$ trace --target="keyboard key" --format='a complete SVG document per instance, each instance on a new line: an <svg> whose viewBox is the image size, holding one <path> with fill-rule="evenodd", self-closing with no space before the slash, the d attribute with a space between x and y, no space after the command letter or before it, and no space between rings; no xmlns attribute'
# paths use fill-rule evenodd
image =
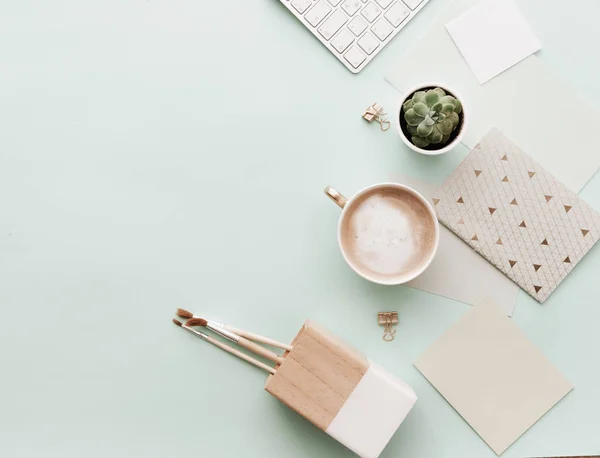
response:
<svg viewBox="0 0 600 458"><path fill-rule="evenodd" d="M312 0L292 0L291 5L301 14L303 14L312 3Z"/></svg>
<svg viewBox="0 0 600 458"><path fill-rule="evenodd" d="M331 41L331 45L340 53L344 52L348 47L354 40L354 38L350 32L344 27Z"/></svg>
<svg viewBox="0 0 600 458"><path fill-rule="evenodd" d="M403 4L404 2L411 10L415 10L423 1L424 0L403 0Z"/></svg>
<svg viewBox="0 0 600 458"><path fill-rule="evenodd" d="M381 13L381 10L373 3L369 3L361 12L361 13L370 23L374 21Z"/></svg>
<svg viewBox="0 0 600 458"><path fill-rule="evenodd" d="M378 4L382 9L386 9L394 0L376 0Z"/></svg>
<svg viewBox="0 0 600 458"><path fill-rule="evenodd" d="M346 0L341 6L344 10L349 16L353 16L362 6L359 0Z"/></svg>
<svg viewBox="0 0 600 458"><path fill-rule="evenodd" d="M398 2L397 2L383 15L394 27L398 27L410 14L408 10Z"/></svg>
<svg viewBox="0 0 600 458"><path fill-rule="evenodd" d="M337 6L340 2L342 0L328 0L329 3L333 6Z"/></svg>
<svg viewBox="0 0 600 458"><path fill-rule="evenodd" d="M327 41L348 21L348 18L344 12L338 9L332 14L319 26L318 31Z"/></svg>
<svg viewBox="0 0 600 458"><path fill-rule="evenodd" d="M366 55L359 50L357 46L352 46L348 52L343 56L355 69L359 67L366 59Z"/></svg>
<svg viewBox="0 0 600 458"><path fill-rule="evenodd" d="M367 27L367 23L360 17L358 16L352 20L348 25L348 27L356 37L362 34Z"/></svg>
<svg viewBox="0 0 600 458"><path fill-rule="evenodd" d="M328 15L332 8L327 4L326 4L324 0L321 0L312 8L306 13L305 18L309 24L315 27Z"/></svg>
<svg viewBox="0 0 600 458"><path fill-rule="evenodd" d="M379 41L374 38L370 33L365 33L357 42L360 47L368 54L370 55L373 51L379 47Z"/></svg>
<svg viewBox="0 0 600 458"><path fill-rule="evenodd" d="M392 33L394 29L386 19L381 18L371 27L371 31L382 41L383 41Z"/></svg>

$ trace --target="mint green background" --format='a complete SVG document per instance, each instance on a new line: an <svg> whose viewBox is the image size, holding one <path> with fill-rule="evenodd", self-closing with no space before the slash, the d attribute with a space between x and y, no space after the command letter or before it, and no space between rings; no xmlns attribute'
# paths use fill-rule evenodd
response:
<svg viewBox="0 0 600 458"><path fill-rule="evenodd" d="M399 55L422 35L446 3L435 0L358 77L348 72L275 0L194 1L190 0L0 1L0 456L9 458L152 457L349 457L354 455L262 391L266 375L177 329L169 320L178 305L283 340L290 340L307 317L318 320L414 387L420 400L382 456L420 458L482 458L496 456L412 366L414 359L467 310L469 306L405 287L380 287L361 280L343 262L334 239L339 211L321 192L327 183L350 195L363 187L404 172L439 184L467 152L461 149L439 158L420 157L406 148L392 130L384 134L359 118L363 109L375 100L391 110L399 95L382 79ZM599 453L598 414L600 407L597 325L600 319L600 248L595 248L542 307L521 292L514 320L576 386L576 390L505 453L505 457ZM567 4L542 0L522 0L518 3L545 45L540 57L594 104L600 104L598 53L600 5L596 0L573 0ZM398 310L401 321L395 342L384 344L375 316L379 310ZM593 179L581 195L600 209L600 178ZM598 154L595 128L582 122L582 135L590 136L591 154ZM557 104L577 114L577 105L555 93ZM547 116L522 103L534 116Z"/></svg>

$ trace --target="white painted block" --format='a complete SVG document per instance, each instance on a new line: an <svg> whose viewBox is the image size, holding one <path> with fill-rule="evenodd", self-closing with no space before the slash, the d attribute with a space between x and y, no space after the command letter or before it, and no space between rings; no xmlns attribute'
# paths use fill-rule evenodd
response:
<svg viewBox="0 0 600 458"><path fill-rule="evenodd" d="M414 405L418 399L415 392L404 382L386 371L378 365L371 363L367 371L329 426L326 431L330 435L362 458L377 458Z"/></svg>

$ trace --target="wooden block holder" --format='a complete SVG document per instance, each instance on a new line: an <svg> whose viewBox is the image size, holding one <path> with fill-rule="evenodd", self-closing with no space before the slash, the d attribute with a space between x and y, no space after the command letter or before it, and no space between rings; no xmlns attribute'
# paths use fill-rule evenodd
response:
<svg viewBox="0 0 600 458"><path fill-rule="evenodd" d="M296 412L363 458L377 458L417 400L416 394L408 385L369 360L325 329L309 320L304 325L292 342L293 349L285 353L283 362L278 366L275 374L268 377L265 387L267 391Z"/></svg>

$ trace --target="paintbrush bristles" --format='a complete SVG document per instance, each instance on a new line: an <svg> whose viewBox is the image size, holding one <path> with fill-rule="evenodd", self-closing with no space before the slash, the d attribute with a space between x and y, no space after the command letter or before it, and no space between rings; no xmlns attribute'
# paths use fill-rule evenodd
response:
<svg viewBox="0 0 600 458"><path fill-rule="evenodd" d="M177 309L177 316L189 319L189 318L193 318L193 314L190 312L186 310L182 309L178 308L180 309Z"/></svg>
<svg viewBox="0 0 600 458"><path fill-rule="evenodd" d="M188 320L187 320L185 324L187 326L199 326L206 327L208 323L208 321L202 318L192 318Z"/></svg>
<svg viewBox="0 0 600 458"><path fill-rule="evenodd" d="M173 323L181 327L183 326L183 323L176 319L171 320L173 321Z"/></svg>

